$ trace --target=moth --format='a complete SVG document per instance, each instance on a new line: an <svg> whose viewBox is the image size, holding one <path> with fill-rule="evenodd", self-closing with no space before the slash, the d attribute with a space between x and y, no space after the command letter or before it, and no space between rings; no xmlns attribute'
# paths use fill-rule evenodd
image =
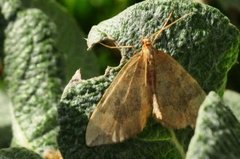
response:
<svg viewBox="0 0 240 159"><path fill-rule="evenodd" d="M183 128L189 125L194 127L199 107L205 98L205 93L195 79L173 58L168 54L154 48L152 39L147 38L142 39L142 47L141 51L137 53L124 65L103 95L92 114L89 120L86 131L86 145L91 147L100 145L117 143L122 142L136 135L143 130L146 125L148 119L151 115L160 123L167 127L176 129ZM156 36L158 36L162 31L178 21L177 19L176 21L168 25L165 24Z"/></svg>

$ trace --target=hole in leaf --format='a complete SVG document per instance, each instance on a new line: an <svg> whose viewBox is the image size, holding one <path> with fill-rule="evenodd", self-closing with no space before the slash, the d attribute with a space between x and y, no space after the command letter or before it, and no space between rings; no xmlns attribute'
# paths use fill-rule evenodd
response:
<svg viewBox="0 0 240 159"><path fill-rule="evenodd" d="M98 45L95 45L93 51L97 57L97 61L100 69L100 74L104 74L107 67L110 66L112 67L117 66L119 65L121 58L120 50L117 48L111 49L113 48L107 48L107 47L100 44L96 44ZM115 44L113 42L107 41L103 41L102 43L106 45L115 47Z"/></svg>

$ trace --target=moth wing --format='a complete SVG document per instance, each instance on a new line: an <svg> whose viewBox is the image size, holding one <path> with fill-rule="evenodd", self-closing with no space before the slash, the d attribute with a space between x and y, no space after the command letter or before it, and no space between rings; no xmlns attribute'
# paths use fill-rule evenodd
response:
<svg viewBox="0 0 240 159"><path fill-rule="evenodd" d="M130 60L120 71L102 97L90 118L89 122L87 126L86 135L86 144L89 146L94 146L99 145L116 143L121 142L133 136L142 131L146 124L148 118L152 111L152 107L150 97L150 90L145 83L145 63L142 54L138 53L130 59Z"/></svg>
<svg viewBox="0 0 240 159"><path fill-rule="evenodd" d="M196 119L199 107L205 98L205 93L195 79L176 61L169 55L163 52L155 50L154 55L154 59L155 81L155 93L153 96L153 114L157 120L164 124L165 126L173 128L183 128L189 125L195 126Z"/></svg>

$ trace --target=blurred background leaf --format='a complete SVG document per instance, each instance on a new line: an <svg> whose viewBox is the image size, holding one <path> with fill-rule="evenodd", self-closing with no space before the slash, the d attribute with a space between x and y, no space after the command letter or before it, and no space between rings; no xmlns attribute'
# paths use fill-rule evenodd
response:
<svg viewBox="0 0 240 159"><path fill-rule="evenodd" d="M62 54L65 61L64 69L64 73L66 76L66 81L70 80L70 79L77 69L81 69L82 78L89 78L94 76L99 75L99 67L97 63L95 55L91 52L87 52L87 48L85 39L85 33L81 29L82 26L78 25L74 18L66 10L66 9L54 0L48 0L44 1L40 0L22 0L24 6L28 8L37 8L41 10L51 18L57 26L57 34L56 41L58 49Z"/></svg>
<svg viewBox="0 0 240 159"><path fill-rule="evenodd" d="M79 24L86 34L88 32L92 26L93 25L98 23L103 20L110 18L123 10L129 6L137 2L139 2L142 0L57 0L59 3L66 7L69 12L77 19Z"/></svg>
<svg viewBox="0 0 240 159"><path fill-rule="evenodd" d="M201 106L199 110L196 124L195 133L189 145L187 154L185 159L204 159L202 158L209 159L238 159L240 155L240 150L239 152L240 144L240 138L239 140L240 132L240 124L233 112L237 110L238 112L239 108L235 106L231 107L232 103L223 102L223 100L214 92L210 92L205 99Z"/></svg>
<svg viewBox="0 0 240 159"><path fill-rule="evenodd" d="M12 136L11 127L11 122L10 107L11 103L10 100L4 92L0 90L0 118L1 116L0 125L0 148L5 148L9 147L11 140Z"/></svg>
<svg viewBox="0 0 240 159"><path fill-rule="evenodd" d="M139 2L142 0L56 0L65 7L68 11L71 14L75 17L79 25L82 29L85 34L86 35L87 35L92 26L97 24L101 21L109 18L115 15L123 10L129 6L137 2ZM97 57L97 61L100 71L101 74L103 74L107 66L116 66L118 65L121 58L120 53L116 50L110 50L104 47L98 45L98 46L93 49L94 52Z"/></svg>

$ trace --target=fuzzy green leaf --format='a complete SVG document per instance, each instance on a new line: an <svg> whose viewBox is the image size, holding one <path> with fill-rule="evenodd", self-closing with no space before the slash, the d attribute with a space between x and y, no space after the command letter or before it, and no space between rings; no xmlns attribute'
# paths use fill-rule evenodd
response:
<svg viewBox="0 0 240 159"><path fill-rule="evenodd" d="M15 16L17 11L20 10L21 6L21 1L19 0L0 0L0 6L1 12L3 16L6 20L8 20L14 16Z"/></svg>
<svg viewBox="0 0 240 159"><path fill-rule="evenodd" d="M225 105L221 98L214 92L210 92L201 106L199 112L196 125L195 133L190 143L188 150L186 159L200 159L204 158L213 159L238 159L240 155L240 123L229 108Z"/></svg>
<svg viewBox="0 0 240 159"><path fill-rule="evenodd" d="M3 93L0 89L0 148L8 147L10 144L12 136L11 127L11 120L10 109L9 109L11 105L10 100L6 95L7 94Z"/></svg>
<svg viewBox="0 0 240 159"><path fill-rule="evenodd" d="M230 90L226 90L224 93L223 99L225 103L225 105L227 105L231 110L238 120L240 123L240 94L236 92Z"/></svg>
<svg viewBox="0 0 240 159"><path fill-rule="evenodd" d="M60 54L56 48L55 38L56 28L55 24L41 11L37 9L28 9L24 10L20 7L10 19L6 19L8 25L5 30L4 52L5 54L4 62L5 70L5 80L8 85L8 93L12 101L12 105L13 115L12 119L13 129L13 135L15 144L38 152L42 152L50 147L56 147L57 124L57 110L56 106L59 101L63 83ZM7 5L10 9L2 7L6 10L11 10L12 5ZM4 6L8 1L2 4Z"/></svg>
<svg viewBox="0 0 240 159"><path fill-rule="evenodd" d="M85 78L93 77L99 73L99 67L97 64L96 57L91 51L87 52L86 40L83 38L87 38L86 37L77 25L76 21L69 15L65 9L53 0L22 0L25 7L29 8L33 7L37 8L41 10L51 18L57 26L56 47L57 45L58 50L64 54L65 64L64 68L64 72L68 80L69 80L75 71L79 68L81 69L82 77Z"/></svg>
<svg viewBox="0 0 240 159"><path fill-rule="evenodd" d="M32 151L28 150L24 148L7 148L5 149L0 149L0 158L3 159L42 159L42 157Z"/></svg>

